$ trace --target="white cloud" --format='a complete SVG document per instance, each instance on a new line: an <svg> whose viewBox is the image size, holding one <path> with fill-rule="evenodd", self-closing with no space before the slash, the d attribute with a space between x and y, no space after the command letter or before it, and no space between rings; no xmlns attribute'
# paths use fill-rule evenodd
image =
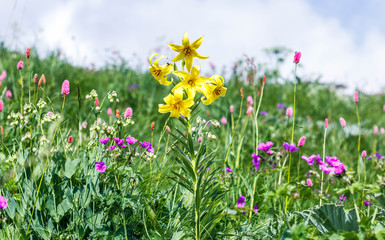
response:
<svg viewBox="0 0 385 240"><path fill-rule="evenodd" d="M112 48L120 51L124 58L130 59L134 51L145 63L153 48L161 45L165 46L171 40L180 44L183 32L188 31L191 41L204 34L205 39L198 51L201 55L208 55L216 65L230 65L245 53L250 56L255 56L261 63L267 60L261 49L277 46L285 46L302 52L302 66L298 75L308 76L313 75L323 75L323 81L347 84L351 89L356 87L371 92L378 91L378 86L385 87L385 69L381 66L385 57L385 34L374 28L366 31L359 42L355 41L358 33L343 27L338 18L326 18L315 13L308 1L302 0L246 1L215 0L207 1L202 0L190 1L167 0L131 1L60 1L56 4L46 5L46 1L40 0L33 3L25 2L26 8L23 25L27 38L33 39L31 32L40 27L44 30L39 39L38 45L52 50L59 45L76 63L84 63L84 57L88 63L95 62L102 65L106 59L105 49ZM292 76L293 65L290 56L283 68L283 76Z"/></svg>

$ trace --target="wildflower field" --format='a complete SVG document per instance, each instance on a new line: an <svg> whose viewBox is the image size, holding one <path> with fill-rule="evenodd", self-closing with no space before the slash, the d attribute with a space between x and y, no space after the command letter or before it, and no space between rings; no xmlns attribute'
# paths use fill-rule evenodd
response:
<svg viewBox="0 0 385 240"><path fill-rule="evenodd" d="M190 41L186 32L175 44L164 43L171 51L171 55L152 54L146 63L147 71L134 70L125 60L108 63L98 70L70 65L57 51L42 60L31 47L24 53L13 52L0 44L0 128L1 132L0 177L0 239L270 239L385 239L385 94L369 95L358 90L350 95L342 95L335 86L301 77L301 68L306 54L281 48L271 49L271 56L279 62L284 60L292 62L294 76L288 80L281 77L278 65L256 64L247 57L235 63L228 78L211 63L210 69L203 69L195 61L209 61L199 47L204 44L203 37Z"/></svg>

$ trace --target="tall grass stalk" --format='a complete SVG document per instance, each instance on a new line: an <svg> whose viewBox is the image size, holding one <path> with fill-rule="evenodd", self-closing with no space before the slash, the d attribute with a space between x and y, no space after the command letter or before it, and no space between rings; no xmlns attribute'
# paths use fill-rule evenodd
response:
<svg viewBox="0 0 385 240"><path fill-rule="evenodd" d="M323 154L322 159L323 163L325 162L326 146L326 140L327 130L327 126L325 126L324 134L323 149ZM322 201L323 187L324 172L322 170L321 177L321 190L320 195L321 193L320 202L320 206L322 205ZM326 118L325 121L327 120Z"/></svg>
<svg viewBox="0 0 385 240"><path fill-rule="evenodd" d="M358 178L359 183L360 181L360 155L361 157L360 150L360 122L358 106L358 101L356 101L356 110L358 125L358 145L357 149L358 153L358 164L357 168ZM366 167L365 169L365 181L366 179Z"/></svg>

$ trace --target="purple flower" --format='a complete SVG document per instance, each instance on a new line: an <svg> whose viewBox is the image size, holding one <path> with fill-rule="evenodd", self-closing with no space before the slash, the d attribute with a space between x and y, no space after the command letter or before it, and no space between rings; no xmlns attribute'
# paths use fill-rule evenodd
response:
<svg viewBox="0 0 385 240"><path fill-rule="evenodd" d="M133 137L127 137L126 139L127 143L129 143L131 145L137 142L138 140Z"/></svg>
<svg viewBox="0 0 385 240"><path fill-rule="evenodd" d="M122 146L124 142L124 139L121 139L116 143L120 146Z"/></svg>
<svg viewBox="0 0 385 240"><path fill-rule="evenodd" d="M154 153L154 149L151 144L150 145L147 149L147 152Z"/></svg>
<svg viewBox="0 0 385 240"><path fill-rule="evenodd" d="M127 146L123 144L121 147L122 148L126 148Z"/></svg>
<svg viewBox="0 0 385 240"><path fill-rule="evenodd" d="M273 151L271 150L269 150L265 152L269 155L273 154Z"/></svg>
<svg viewBox="0 0 385 240"><path fill-rule="evenodd" d="M226 171L230 173L233 171L232 169L228 168L226 168Z"/></svg>
<svg viewBox="0 0 385 240"><path fill-rule="evenodd" d="M265 151L265 152L269 150L274 144L273 142L269 141L265 143L261 142L261 144L260 142L257 148L258 150Z"/></svg>
<svg viewBox="0 0 385 240"><path fill-rule="evenodd" d="M278 110L279 109L283 107L283 104L282 103L278 103L277 106Z"/></svg>
<svg viewBox="0 0 385 240"><path fill-rule="evenodd" d="M288 153L294 152L299 150L299 149L294 143L290 144L289 145L286 141L283 145L283 146Z"/></svg>
<svg viewBox="0 0 385 240"><path fill-rule="evenodd" d="M255 166L256 171L258 171L260 166L260 160L261 160L260 156L255 154L256 153L252 153L252 156L251 157L253 158L252 162Z"/></svg>
<svg viewBox="0 0 385 240"><path fill-rule="evenodd" d="M140 143L143 148L146 148L152 145L151 144L150 142L140 142Z"/></svg>
<svg viewBox="0 0 385 240"><path fill-rule="evenodd" d="M255 205L253 208L255 214L257 214L259 210L258 209L258 205Z"/></svg>
<svg viewBox="0 0 385 240"><path fill-rule="evenodd" d="M241 195L239 195L239 200L237 201L237 205L235 206L240 207L244 207L246 203L245 201L246 199L247 198Z"/></svg>
<svg viewBox="0 0 385 240"><path fill-rule="evenodd" d="M343 193L340 197L339 195L339 199L343 201L343 202L347 200L347 199Z"/></svg>
<svg viewBox="0 0 385 240"><path fill-rule="evenodd" d="M320 159L321 159L322 162L322 160L319 155L311 155L310 157L302 156L301 158L306 161L309 165L313 165L314 163L314 159L318 158L317 159L317 160Z"/></svg>
<svg viewBox="0 0 385 240"><path fill-rule="evenodd" d="M267 112L263 111L260 113L260 115L265 116L269 115L268 114Z"/></svg>
<svg viewBox="0 0 385 240"><path fill-rule="evenodd" d="M371 206L371 203L368 201L364 201L364 205L367 206Z"/></svg>
<svg viewBox="0 0 385 240"><path fill-rule="evenodd" d="M319 169L325 173L325 174L329 174L330 172L334 172L334 168L330 167L325 163L324 165L320 165L319 168Z"/></svg>
<svg viewBox="0 0 385 240"><path fill-rule="evenodd" d="M117 143L120 141L120 138L115 138L114 136L113 140Z"/></svg>
<svg viewBox="0 0 385 240"><path fill-rule="evenodd" d="M95 167L96 171L100 172L101 173L105 172L107 167L104 162L95 162Z"/></svg>
<svg viewBox="0 0 385 240"><path fill-rule="evenodd" d="M116 145L113 145L109 147L109 151L111 151L115 149Z"/></svg>
<svg viewBox="0 0 385 240"><path fill-rule="evenodd" d="M6 197L0 196L0 209L6 209L8 205L8 203L7 205L8 199L4 198Z"/></svg>
<svg viewBox="0 0 385 240"><path fill-rule="evenodd" d="M107 144L109 140L109 138L103 138L105 139L102 138L98 141L103 144Z"/></svg>
<svg viewBox="0 0 385 240"><path fill-rule="evenodd" d="M376 153L376 157L379 159L380 159L384 156L382 155L377 152Z"/></svg>

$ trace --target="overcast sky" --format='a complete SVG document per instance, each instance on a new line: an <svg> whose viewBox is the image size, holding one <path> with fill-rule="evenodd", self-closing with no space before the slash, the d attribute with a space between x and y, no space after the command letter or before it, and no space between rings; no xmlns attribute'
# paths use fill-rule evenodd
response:
<svg viewBox="0 0 385 240"><path fill-rule="evenodd" d="M275 0L271 1L263 0L144 0L140 1L122 0L111 0L107 1L97 0L57 0L53 1L41 0L0 0L0 41L5 41L7 46L24 51L26 47L35 46L42 56L48 51L60 48L72 63L89 66L93 63L99 66L108 60L113 50L117 51L132 64L142 63L146 64L150 54L160 46L165 46L169 42L180 44L184 32L189 32L190 42L203 35L205 40L197 53L208 57L217 66L230 66L245 54L256 58L257 62L266 62L266 55L262 54L262 49L278 46L283 46L302 53L300 76L322 76L322 81L346 84L352 89L356 88L374 93L380 92L380 87L385 87L385 0L322 0ZM290 77L293 73L292 54L283 67L283 75ZM169 52L169 58L175 53Z"/></svg>

